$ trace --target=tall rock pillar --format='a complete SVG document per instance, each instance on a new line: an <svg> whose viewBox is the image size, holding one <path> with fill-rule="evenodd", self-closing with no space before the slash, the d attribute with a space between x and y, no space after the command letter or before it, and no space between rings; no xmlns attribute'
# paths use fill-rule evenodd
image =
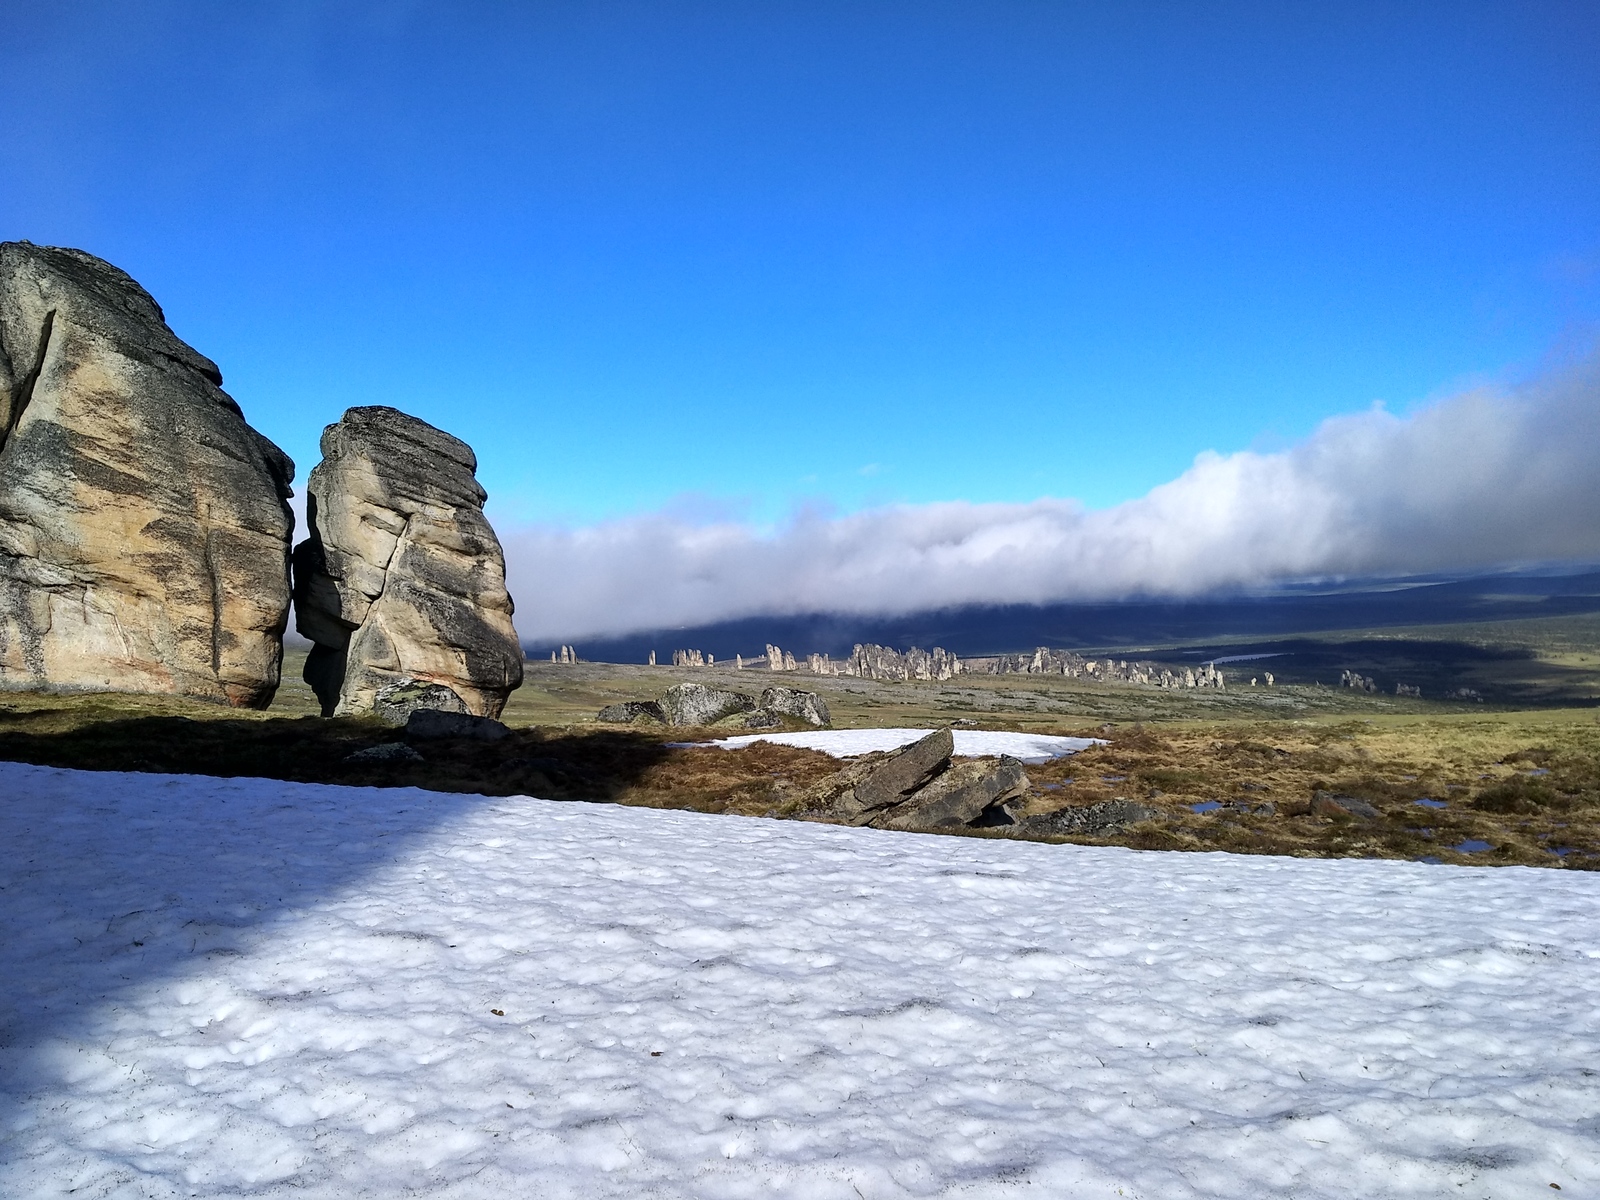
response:
<svg viewBox="0 0 1600 1200"><path fill-rule="evenodd" d="M83 251L0 242L0 688L178 694L247 707L266 707L278 684L289 599L288 555L293 519L287 504L295 466L283 452L247 424L238 405L222 389L218 367L176 337L153 298L123 271Z"/></svg>
<svg viewBox="0 0 1600 1200"><path fill-rule="evenodd" d="M482 510L487 495L475 478L476 458L466 443L390 407L354 407L322 433L322 459L307 482L309 537L294 550L296 622L300 632L315 643L304 672L328 715L364 714L418 705L498 717L509 693L522 682L522 651L514 628L501 547Z"/></svg>

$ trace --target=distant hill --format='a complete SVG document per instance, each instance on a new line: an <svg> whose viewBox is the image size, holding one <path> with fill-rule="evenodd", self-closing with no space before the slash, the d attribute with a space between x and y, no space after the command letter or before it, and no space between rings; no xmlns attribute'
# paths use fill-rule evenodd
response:
<svg viewBox="0 0 1600 1200"><path fill-rule="evenodd" d="M1487 621L1600 612L1600 570L1577 573L1515 572L1456 579L1369 581L1333 589L1285 588L1269 594L1218 596L1181 601L1141 600L1094 604L977 606L890 617L819 614L751 618L692 627L653 630L609 639L578 640L580 657L591 661L642 663L653 649L666 662L674 648L696 648L722 659L760 655L769 641L795 653L847 654L854 643L875 643L899 649L940 646L966 657L1028 650L1036 646L1085 650L1129 649L1217 639L1279 637L1296 633ZM530 656L546 658L554 646L528 645Z"/></svg>

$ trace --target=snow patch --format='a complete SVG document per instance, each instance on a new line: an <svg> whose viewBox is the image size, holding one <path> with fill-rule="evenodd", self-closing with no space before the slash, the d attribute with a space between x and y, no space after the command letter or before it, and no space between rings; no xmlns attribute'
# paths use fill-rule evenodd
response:
<svg viewBox="0 0 1600 1200"><path fill-rule="evenodd" d="M74 772L0 763L0 980L4 980L0 1193L7 1196L494 1197L1099 1197L1491 1197L1593 1193L1600 1184L1600 1007L1600 876L1588 873L1134 851L943 837L600 805L231 779Z"/></svg>
<svg viewBox="0 0 1600 1200"><path fill-rule="evenodd" d="M849 757L897 749L928 736L932 729L879 728L875 729L833 730L735 736L702 743L672 743L675 747L711 746L732 750L763 742L819 750L835 757ZM1104 739L1070 737L997 731L953 730L954 754L958 757L997 757L1007 754L1031 765L1073 754L1096 744L1106 744Z"/></svg>

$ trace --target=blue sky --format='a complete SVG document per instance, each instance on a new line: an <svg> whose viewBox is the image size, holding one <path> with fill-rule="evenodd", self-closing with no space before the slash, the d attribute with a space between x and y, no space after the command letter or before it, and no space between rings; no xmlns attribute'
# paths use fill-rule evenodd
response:
<svg viewBox="0 0 1600 1200"><path fill-rule="evenodd" d="M1600 9L1590 3L1258 5L874 4L148 4L31 5L12 12L0 51L7 152L0 161L0 237L79 246L118 263L152 290L179 334L216 360L252 422L310 470L319 429L351 404L393 403L471 441L498 519L585 523L662 508L685 519L732 513L762 522L805 504L845 512L888 501L1022 502L1057 496L1110 507L1177 476L1204 450L1274 449L1304 440L1324 418L1383 402L1402 413L1475 379L1516 377L1595 333L1600 303Z"/></svg>

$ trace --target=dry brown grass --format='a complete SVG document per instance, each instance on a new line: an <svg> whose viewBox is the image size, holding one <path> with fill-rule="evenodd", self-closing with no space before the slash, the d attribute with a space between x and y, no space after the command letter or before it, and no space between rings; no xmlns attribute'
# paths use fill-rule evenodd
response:
<svg viewBox="0 0 1600 1200"><path fill-rule="evenodd" d="M1034 784L1024 816L1124 797L1156 807L1161 816L1114 836L1070 841L1172 850L1218 850L1325 857L1434 857L1454 863L1600 867L1600 725L1593 710L1494 711L1392 703L1358 694L1308 695L1302 708L1284 707L1297 693L1211 697L1157 695L1159 717L1141 719L1152 698L1140 689L1021 679L942 685L825 681L838 726L930 726L959 717L976 718L983 726L1109 737L1111 744L1028 770ZM821 753L765 744L741 751L665 746L736 731L597 727L592 712L611 699L655 694L679 677L714 678L703 672L544 665L507 709L513 736L501 742L423 743L423 763L350 763L349 753L399 736L373 721L318 719L308 691L291 676L277 705L267 713L242 713L193 702L142 697L0 695L0 758L96 769L247 775L318 782L416 786L440 791L511 794L779 817L794 815L796 796L842 765ZM1358 797L1380 810L1377 820L1312 816L1306 804L1318 789ZM752 671L734 680L753 691L772 676ZM1474 854L1451 849L1470 839L1492 847ZM1422 797L1446 802L1441 810L1417 805Z"/></svg>

